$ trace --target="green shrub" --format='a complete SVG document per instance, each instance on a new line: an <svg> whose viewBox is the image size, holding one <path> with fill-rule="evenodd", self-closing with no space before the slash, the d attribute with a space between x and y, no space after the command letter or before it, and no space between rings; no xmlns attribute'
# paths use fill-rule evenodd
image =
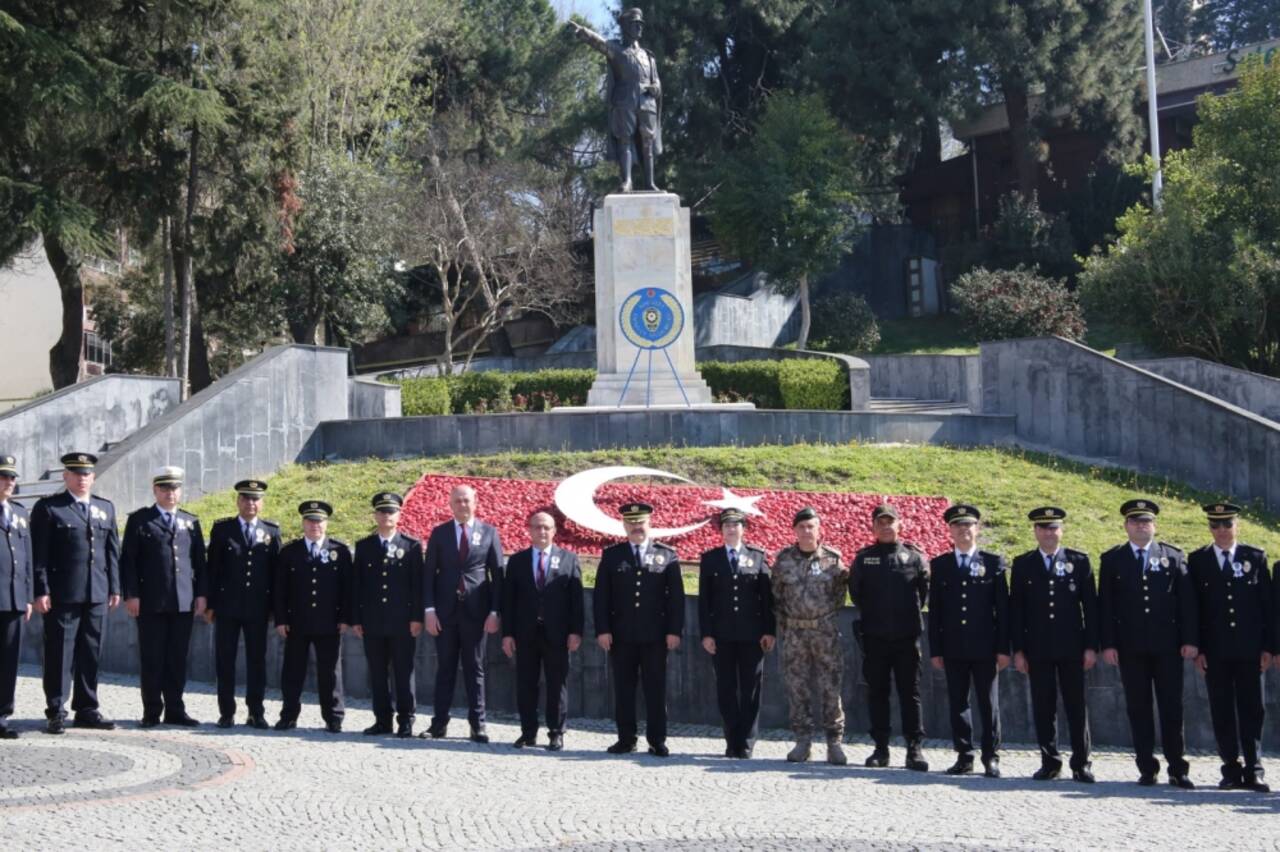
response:
<svg viewBox="0 0 1280 852"><path fill-rule="evenodd" d="M837 361L825 359L793 359L780 362L778 372L778 384L785 408L809 410L843 410L848 408L848 381L846 371Z"/></svg>
<svg viewBox="0 0 1280 852"><path fill-rule="evenodd" d="M450 394L454 413L477 413L509 411L512 406L512 383L511 374L494 371L469 372L450 378Z"/></svg>
<svg viewBox="0 0 1280 852"><path fill-rule="evenodd" d="M400 380L402 412L404 416L448 415L452 411L448 379L444 378L414 378Z"/></svg>
<svg viewBox="0 0 1280 852"><path fill-rule="evenodd" d="M715 398L724 401L748 401L763 409L780 409L785 407L778 382L779 361L720 362L710 361L697 364L701 377L707 382Z"/></svg>
<svg viewBox="0 0 1280 852"><path fill-rule="evenodd" d="M950 295L966 328L978 341L1057 335L1076 340L1082 339L1085 331L1083 314L1076 294L1068 289L1064 281L1039 275L1033 270L1021 266L1008 270L988 270L980 267L959 277L951 286Z"/></svg>
<svg viewBox="0 0 1280 852"><path fill-rule="evenodd" d="M869 305L861 295L842 293L815 300L809 343L809 348L822 351L849 353L870 352L880 343L880 331L876 318Z"/></svg>
<svg viewBox="0 0 1280 852"><path fill-rule="evenodd" d="M536 371L511 373L511 393L514 410L546 410L557 405L585 405L588 393L596 375L596 370L588 368L575 369L549 369Z"/></svg>

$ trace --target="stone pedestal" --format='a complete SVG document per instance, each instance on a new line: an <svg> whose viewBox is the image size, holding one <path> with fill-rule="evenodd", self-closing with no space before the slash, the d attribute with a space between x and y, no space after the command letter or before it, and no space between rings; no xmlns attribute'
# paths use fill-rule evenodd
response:
<svg viewBox="0 0 1280 852"><path fill-rule="evenodd" d="M588 407L711 405L712 393L695 368L689 209L681 207L678 195L667 193L635 193L608 195L594 214L594 248L596 297L597 377L588 395Z"/></svg>

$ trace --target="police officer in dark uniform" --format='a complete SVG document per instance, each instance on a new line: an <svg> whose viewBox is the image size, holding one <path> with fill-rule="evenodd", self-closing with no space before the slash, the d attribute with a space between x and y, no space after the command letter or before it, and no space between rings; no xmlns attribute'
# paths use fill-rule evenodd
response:
<svg viewBox="0 0 1280 852"><path fill-rule="evenodd" d="M609 654L614 678L615 716L619 739L606 750L612 755L635 752L637 739L636 696L637 679L643 682L646 706L646 736L651 756L668 757L665 692L667 654L680 646L684 615L684 594L680 567L675 549L650 538L652 506L639 502L624 504L620 509L628 540L604 549L598 569L594 601L595 625L598 645Z"/></svg>
<svg viewBox="0 0 1280 852"><path fill-rule="evenodd" d="M874 749L864 763L869 767L885 767L889 764L890 712L890 677L896 684L907 751L905 767L913 771L928 771L928 764L922 753L923 731L920 694L921 660L920 637L924 629L921 609L927 600L930 578L925 555L917 546L899 541L899 516L895 507L881 503L872 510L871 523L876 542L858 552L851 566L849 595L862 617L857 625L864 654L863 672L868 688L868 703Z"/></svg>
<svg viewBox="0 0 1280 852"><path fill-rule="evenodd" d="M30 518L34 563L35 609L44 615L44 690L46 698L47 734L62 734L65 730L65 705L68 693L73 691L71 703L75 727L109 730L116 726L100 714L97 691L102 634L106 613L120 603L119 555L120 545L114 507L110 501L91 494L97 457L90 453L74 452L62 456L64 491L37 501Z"/></svg>
<svg viewBox="0 0 1280 852"><path fill-rule="evenodd" d="M1001 740L997 674L1010 664L1008 625L1008 574L1002 556L977 548L981 511L971 504L955 504L943 513L953 542L953 549L932 559L929 605L929 640L932 666L945 672L954 746L958 756L955 764L945 771L953 776L973 771L973 723L969 700L971 684L976 697L980 727L981 757L986 777L1000 778L999 749Z"/></svg>
<svg viewBox="0 0 1280 852"><path fill-rule="evenodd" d="M0 452L0 739L15 739L19 734L7 726L7 721L14 711L16 684L24 623L30 619L32 613L33 565L29 516L25 508L11 499L16 488L18 475L15 456Z"/></svg>
<svg viewBox="0 0 1280 852"><path fill-rule="evenodd" d="M314 647L316 662L316 677L319 705L328 733L341 733L344 714L344 701L341 670L341 634L346 632L350 617L351 553L346 544L325 534L332 507L324 501L310 500L301 503L298 510L303 520L303 537L290 542L281 549L273 594L274 616L277 632L285 641L281 679L283 704L275 730L294 729L301 709L301 696L306 676L309 651Z"/></svg>
<svg viewBox="0 0 1280 852"><path fill-rule="evenodd" d="M1050 780L1059 776L1062 762L1057 743L1056 713L1059 689L1068 719L1072 749L1070 764L1076 782L1094 783L1090 758L1090 740L1083 673L1096 665L1098 638L1097 592L1088 554L1060 546L1066 511L1057 507L1040 507L1029 512L1039 547L1015 558L1012 570L1010 610L1011 639L1017 671L1029 674L1034 724L1041 754L1041 768L1032 775L1035 780Z"/></svg>
<svg viewBox="0 0 1280 852"><path fill-rule="evenodd" d="M268 623L272 608L272 590L281 543L281 531L276 523L260 517L267 483L256 479L246 479L235 483L238 514L234 517L220 519L213 524L207 551L208 601L205 618L215 626L215 662L219 711L218 728L233 727L236 704L236 661L241 634L244 638L245 654L247 725L257 729L268 729L264 704Z"/></svg>
<svg viewBox="0 0 1280 852"><path fill-rule="evenodd" d="M198 518L179 508L184 470L168 465L155 472L152 483L156 504L131 513L126 523L120 562L121 579L127 612L137 620L143 714L139 727L150 728L160 724L162 712L164 723L194 728L199 722L186 713L184 699L187 657L194 617L202 616L206 608L205 545Z"/></svg>
<svg viewBox="0 0 1280 852"><path fill-rule="evenodd" d="M366 736L392 734L392 702L389 680L394 679L395 691L396 737L412 737L416 706L414 679L414 662L417 640L422 631L422 585L424 570L422 545L419 540L397 530L404 498L394 492L380 492L371 498L377 532L358 541L355 546L351 598L351 622L354 632L363 642L375 719L374 724L363 731Z"/></svg>
<svg viewBox="0 0 1280 852"><path fill-rule="evenodd" d="M757 736L765 654L775 645L776 631L770 570L766 551L742 541L747 518L739 509L724 509L718 519L724 545L702 553L700 559L698 612L702 646L711 655L716 678L718 705L723 719L726 744L725 757L749 759Z"/></svg>
<svg viewBox="0 0 1280 852"><path fill-rule="evenodd" d="M1200 642L1197 668L1205 677L1214 732L1222 764L1220 788L1269 792L1260 758L1264 713L1261 676L1271 664L1271 649L1274 642L1271 580L1264 551L1237 541L1239 506L1225 502L1204 506L1214 543L1191 552L1187 563L1199 608Z"/></svg>
<svg viewBox="0 0 1280 852"><path fill-rule="evenodd" d="M1170 785L1184 789L1194 789L1185 755L1183 723L1183 689L1184 659L1194 660L1198 653L1199 619L1194 590L1182 550L1154 539L1158 505L1150 499L1132 499L1121 505L1128 541L1103 553L1100 562L1098 595L1101 646L1105 663L1119 666L1142 786L1155 785L1160 765L1154 756L1155 736L1153 689L1159 710L1162 749L1167 762Z"/></svg>

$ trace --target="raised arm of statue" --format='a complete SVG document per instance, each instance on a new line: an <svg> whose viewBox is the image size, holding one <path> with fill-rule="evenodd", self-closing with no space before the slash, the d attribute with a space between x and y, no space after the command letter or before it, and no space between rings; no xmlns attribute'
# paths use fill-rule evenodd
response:
<svg viewBox="0 0 1280 852"><path fill-rule="evenodd" d="M589 28L580 25L570 20L566 26L574 37L607 57L611 54L609 41Z"/></svg>

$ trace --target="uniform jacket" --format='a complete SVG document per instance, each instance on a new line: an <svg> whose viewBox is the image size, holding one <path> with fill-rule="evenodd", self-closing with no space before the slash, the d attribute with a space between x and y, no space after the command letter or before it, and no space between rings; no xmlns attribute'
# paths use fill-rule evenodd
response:
<svg viewBox="0 0 1280 852"><path fill-rule="evenodd" d="M33 599L33 568L32 537L29 514L23 506L11 500L7 502L11 511L10 523L5 527L0 516L0 611L15 611L24 612Z"/></svg>
<svg viewBox="0 0 1280 852"><path fill-rule="evenodd" d="M823 619L834 629L833 617L844 605L849 587L850 571L844 564L839 550L826 544L819 544L818 549L810 553L803 552L795 545L782 549L775 557L772 568L771 585L777 622L782 629L796 629L798 625Z"/></svg>
<svg viewBox="0 0 1280 852"><path fill-rule="evenodd" d="M357 541L353 557L350 623L362 626L365 635L390 636L410 634L409 623L423 621L422 588L424 569L422 546L420 540L398 531L391 540L390 550L384 549L381 538L376 533Z"/></svg>
<svg viewBox="0 0 1280 852"><path fill-rule="evenodd" d="M1144 565L1138 565L1132 546L1126 542L1103 553L1100 562L1098 589L1100 642L1103 649L1114 648L1121 653L1156 654L1178 654L1182 645L1199 646L1199 617L1195 593L1183 551L1171 545L1153 541L1148 547Z"/></svg>
<svg viewBox="0 0 1280 852"><path fill-rule="evenodd" d="M632 546L628 540L604 549L598 569L594 601L595 627L597 634L612 634L614 641L627 642L648 642L661 640L667 635L682 635L684 614L684 594L680 567L675 549L659 542L651 542L642 564L636 565Z"/></svg>
<svg viewBox="0 0 1280 852"><path fill-rule="evenodd" d="M67 490L39 500L32 510L30 518L34 564L35 597L50 596L54 605L80 603L106 603L109 596L120 594L119 562L120 546L115 510L111 501L91 495L88 517L77 506L74 498Z"/></svg>
<svg viewBox="0 0 1280 852"><path fill-rule="evenodd" d="M508 560L503 581L502 629L504 637L516 638L517 643L535 640L540 621L549 640L558 645L566 641L569 634L582 636L584 631L584 594L578 558L574 553L552 544L543 591L538 591L531 547L516 553Z"/></svg>
<svg viewBox="0 0 1280 852"><path fill-rule="evenodd" d="M882 639L902 639L920 636L923 631L922 608L928 599L929 573L925 555L917 548L899 541L889 545L877 543L858 551L851 566L850 594L861 615L862 629L865 635Z"/></svg>
<svg viewBox="0 0 1280 852"><path fill-rule="evenodd" d="M503 553L498 531L490 525L476 519L471 522L469 550L465 565L460 565L455 521L451 519L433 529L429 536L425 554L425 577L423 585L424 609L434 608L438 619L444 624L454 623L461 615L470 619L483 621L490 613L500 611L503 559ZM458 590L460 574L464 584L464 595L459 599Z"/></svg>
<svg viewBox="0 0 1280 852"><path fill-rule="evenodd" d="M165 525L160 509L154 505L132 512L127 519L120 560L120 568L123 597L140 599L140 611L146 613L192 612L195 597L206 597L205 544L198 518L180 508L174 512L174 524Z"/></svg>
<svg viewBox="0 0 1280 852"><path fill-rule="evenodd" d="M698 602L699 626L702 638L712 638L718 641L757 641L764 635L776 635L776 621L768 556L763 549L744 543L739 547L737 572L733 572L726 547L722 546L705 551L700 557Z"/></svg>
<svg viewBox="0 0 1280 852"><path fill-rule="evenodd" d="M1239 577L1234 570L1224 572L1211 545L1193 551L1188 558L1188 566L1198 601L1200 650L1210 658L1234 661L1256 660L1262 652L1273 648L1276 639L1273 624L1271 579L1268 574L1266 556L1263 550L1242 544L1237 544L1234 559L1240 566Z"/></svg>
<svg viewBox="0 0 1280 852"><path fill-rule="evenodd" d="M963 570L953 549L932 559L929 601L929 652L931 656L962 661L989 661L999 654L1010 654L1008 573L1003 558L997 554L978 549Z"/></svg>
<svg viewBox="0 0 1280 852"><path fill-rule="evenodd" d="M1042 555L1037 548L1015 558L1011 575L1010 614L1011 643L1014 651L1023 653L1032 660L1081 660L1085 649L1098 650L1099 640L1096 586L1089 558L1086 553L1062 547L1055 558L1063 567L1062 574L1047 569Z"/></svg>
<svg viewBox="0 0 1280 852"><path fill-rule="evenodd" d="M239 516L217 520L212 527L206 556L207 566L208 606L218 616L247 621L264 621L272 612L273 588L281 544L280 528L276 523L258 518L253 543L245 543Z"/></svg>
<svg viewBox="0 0 1280 852"><path fill-rule="evenodd" d="M288 626L304 635L325 635L337 633L339 624L350 624L350 574L352 566L350 549L342 542L327 536L323 541L320 558L312 558L305 538L296 539L285 545L280 552L273 598L276 624Z"/></svg>

